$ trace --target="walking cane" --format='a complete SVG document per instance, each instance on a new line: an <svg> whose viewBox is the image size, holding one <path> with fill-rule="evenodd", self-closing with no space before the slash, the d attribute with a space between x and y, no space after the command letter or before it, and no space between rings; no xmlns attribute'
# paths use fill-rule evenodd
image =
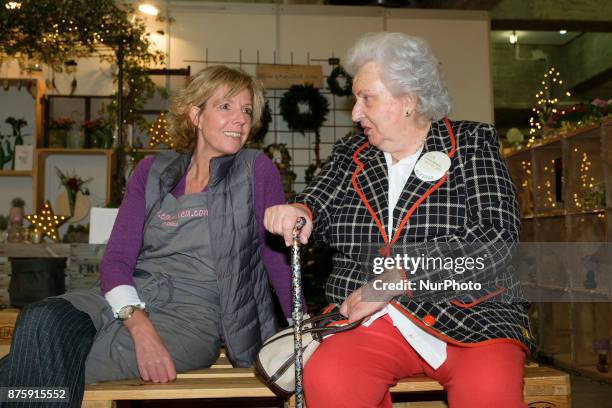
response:
<svg viewBox="0 0 612 408"><path fill-rule="evenodd" d="M301 294L302 290L301 279L300 247L299 240L299 233L307 221L301 216L297 222L293 231L292 249L291 254L292 276L292 297L293 307L292 316L294 327L294 345L295 367L295 392L296 408L303 408L302 371L302 299Z"/></svg>

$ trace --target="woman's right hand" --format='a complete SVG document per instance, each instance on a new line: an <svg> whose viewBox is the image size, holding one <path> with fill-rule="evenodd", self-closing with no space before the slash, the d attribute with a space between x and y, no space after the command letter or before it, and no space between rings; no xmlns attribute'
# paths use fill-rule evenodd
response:
<svg viewBox="0 0 612 408"><path fill-rule="evenodd" d="M274 205L267 208L264 215L264 225L267 231L279 235L283 236L286 245L290 246L293 239L293 231L299 218L303 217L307 222L301 230L299 237L301 243L306 244L311 233L312 233L313 225L308 212L304 209L298 206L288 205Z"/></svg>
<svg viewBox="0 0 612 408"><path fill-rule="evenodd" d="M139 371L143 380L161 383L172 381L176 379L176 370L173 361L162 340L154 327L145 312L137 310L130 319L126 320L124 324L132 337L135 347L136 358Z"/></svg>

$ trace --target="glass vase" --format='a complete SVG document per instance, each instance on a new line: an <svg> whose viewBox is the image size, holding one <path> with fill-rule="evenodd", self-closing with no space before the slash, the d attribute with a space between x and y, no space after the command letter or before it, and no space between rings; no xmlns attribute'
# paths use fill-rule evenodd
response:
<svg viewBox="0 0 612 408"><path fill-rule="evenodd" d="M68 148L75 149L80 149L84 148L85 143L84 134L78 131L70 131L67 135L66 147Z"/></svg>

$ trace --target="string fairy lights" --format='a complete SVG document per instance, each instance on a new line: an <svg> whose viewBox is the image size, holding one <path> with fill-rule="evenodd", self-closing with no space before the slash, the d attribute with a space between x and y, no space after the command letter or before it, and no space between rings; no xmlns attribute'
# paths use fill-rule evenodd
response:
<svg viewBox="0 0 612 408"><path fill-rule="evenodd" d="M27 215L25 218L32 224L35 234L40 234L41 239L46 235L55 242L59 242L59 238L57 228L67 220L67 217L62 215L55 215L48 200L47 199L39 213Z"/></svg>
<svg viewBox="0 0 612 408"><path fill-rule="evenodd" d="M525 215L533 214L534 211L532 199L532 189L531 184L532 176L532 172L531 168L532 164L530 160L522 160L521 163L522 176L521 177L522 181L520 185L521 210L524 216Z"/></svg>
<svg viewBox="0 0 612 408"><path fill-rule="evenodd" d="M573 152L576 157L580 157L578 169L577 189L572 196L573 203L576 209L581 210L586 210L599 209L605 207L605 189L602 185L602 183L598 183L596 177L592 174L594 168L588 153L584 152L580 153L579 147L574 147Z"/></svg>
<svg viewBox="0 0 612 408"><path fill-rule="evenodd" d="M536 101L536 106L532 108L533 115L529 120L530 130L529 132L530 138L527 146L534 144L536 135L543 133L546 138L548 129L562 117L566 112L558 107L559 98L551 96L552 90L558 86L563 86L564 83L560 76L560 72L554 67L550 67L544 75L541 85L542 86L535 95ZM565 91L564 95L568 97L572 94L568 91Z"/></svg>
<svg viewBox="0 0 612 408"><path fill-rule="evenodd" d="M174 142L168 131L168 124L164 112L161 112L158 118L149 129L150 138L149 145L150 148L154 148L161 143L165 144L169 148L174 148Z"/></svg>

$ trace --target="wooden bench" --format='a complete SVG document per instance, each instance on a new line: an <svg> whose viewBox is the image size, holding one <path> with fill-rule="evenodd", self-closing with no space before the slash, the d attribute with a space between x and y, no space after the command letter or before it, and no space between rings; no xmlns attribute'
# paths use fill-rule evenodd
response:
<svg viewBox="0 0 612 408"><path fill-rule="evenodd" d="M167 384L157 384L147 383L137 379L107 382L88 385L85 392L83 407L90 408L112 408L112 401L125 400L197 399L204 398L258 398L265 397L274 398L275 396L255 375L252 369L242 369L232 368L225 356L221 356L215 365L210 368L179 374L175 382ZM525 368L524 387L524 398L529 407L538 408L571 408L569 375L549 367L541 367L532 365ZM405 398L414 395L431 401L419 401L396 403L393 407L420 408L442 408L448 406L441 399L443 392L442 386L436 381L424 376L420 376L402 380L391 390L393 395L401 394ZM293 399L284 404L288 407L294 406Z"/></svg>
<svg viewBox="0 0 612 408"><path fill-rule="evenodd" d="M252 369L243 369L233 368L223 352L217 362L210 368L178 374L176 381L166 384L157 384L144 382L138 379L104 382L87 385L84 396L83 408L111 408L114 401L175 399L266 398L274 399L275 395L256 377ZM569 375L549 367L540 367L536 365L525 366L524 386L524 399L530 408L571 408ZM424 376L420 376L401 380L392 390L392 395L411 402L395 403L394 407L419 408L442 408L448 406L443 402L444 396L442 386L436 381ZM12 326L18 313L17 309L6 309L0 312L0 327ZM0 342L0 358L9 352L10 339L3 338ZM290 400L285 405L291 407L294 401Z"/></svg>

